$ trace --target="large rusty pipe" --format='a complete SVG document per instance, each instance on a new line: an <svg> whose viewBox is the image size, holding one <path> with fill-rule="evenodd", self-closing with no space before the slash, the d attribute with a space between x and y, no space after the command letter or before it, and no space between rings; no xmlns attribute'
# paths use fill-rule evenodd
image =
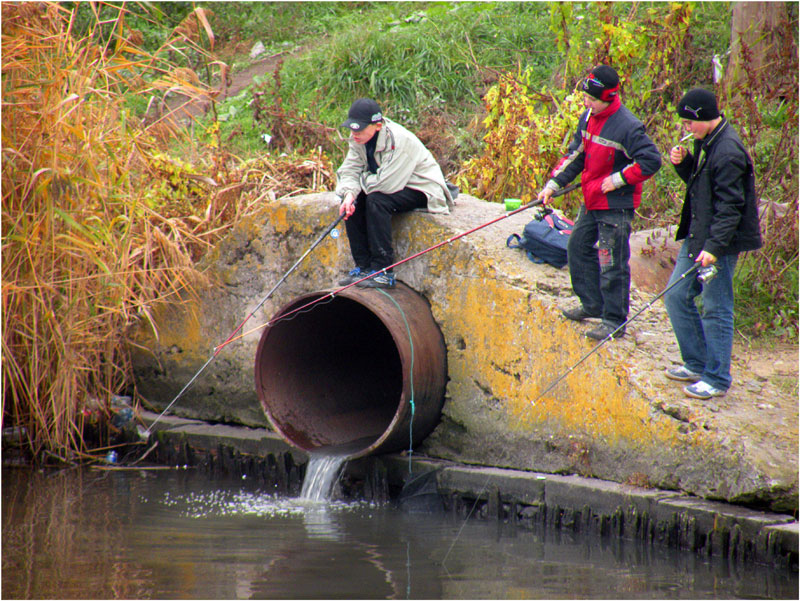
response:
<svg viewBox="0 0 800 601"><path fill-rule="evenodd" d="M328 301L320 300L308 312L299 311L282 321L280 316L330 294L330 290L311 293L295 299L278 311L262 334L256 354L255 377L257 395L271 425L289 444L306 451L328 447L345 448L351 457L401 450L422 441L438 423L444 398L447 374L444 340L425 298L399 282L396 288L387 290L367 289L352 286L338 293ZM412 422L412 392L414 409Z"/></svg>

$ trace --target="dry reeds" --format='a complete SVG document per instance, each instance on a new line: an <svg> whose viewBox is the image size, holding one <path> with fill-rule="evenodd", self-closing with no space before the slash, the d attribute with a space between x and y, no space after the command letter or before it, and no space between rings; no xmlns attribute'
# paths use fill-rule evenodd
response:
<svg viewBox="0 0 800 601"><path fill-rule="evenodd" d="M124 4L119 6L112 37L102 42L93 30L80 39L72 34L75 13L55 3L3 3L2 10L2 184L3 422L24 429L30 451L74 459L90 452L83 438L85 420L108 411L110 397L124 389L130 375L123 345L125 329L134 321L148 318L151 305L200 280L192 262L223 230L224 206L208 212L216 197L210 191L217 182L177 167L165 179L156 159L163 156L151 128L146 128L126 109L126 97L170 89L190 98L213 98L214 90L201 82L190 68L171 68L159 53L149 55L134 44L137 36L126 29ZM170 50L201 46L190 38L203 30L213 42L205 15L197 8L174 32L164 47Z"/></svg>

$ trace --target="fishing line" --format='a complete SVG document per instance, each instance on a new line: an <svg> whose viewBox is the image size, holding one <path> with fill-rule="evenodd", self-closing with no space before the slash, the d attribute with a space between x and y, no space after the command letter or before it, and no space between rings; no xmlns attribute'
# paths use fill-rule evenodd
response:
<svg viewBox="0 0 800 601"><path fill-rule="evenodd" d="M470 234L543 203L537 199L517 209L506 213L497 218L449 238L443 241L362 278L268 321L260 326L240 335L236 335L244 325L269 298L302 261L336 226L346 216L343 212L337 218L283 276L242 322L236 328L224 342L213 349L213 353L205 363L144 432L148 436L151 429L181 396L215 358L225 346L244 337L245 335L274 324L293 315L304 311L323 301L329 301L345 290L375 276L379 273L383 273L429 252L451 243ZM551 198L563 195L579 187L582 183L578 182L553 192Z"/></svg>
<svg viewBox="0 0 800 601"><path fill-rule="evenodd" d="M410 401L411 415L409 425L409 438L408 461L409 475L412 475L413 432L413 421L415 413L413 373L414 365L414 346L410 328L407 321L403 310L393 297L381 288L377 289L392 301L400 313L403 319L409 339L411 364L409 372L411 395Z"/></svg>
<svg viewBox="0 0 800 601"><path fill-rule="evenodd" d="M334 296L375 276L379 273L384 273L396 267L484 228L499 222L521 212L542 204L542 201L537 199L519 208L504 214L497 218L449 238L430 247L398 261L376 272L369 274L358 280L337 289L302 306L281 315L247 332L247 334L272 325L294 313L308 308L324 300ZM551 198L563 195L580 187L582 183L578 182L552 193ZM228 344L242 338L244 334L228 340L217 348L221 349Z"/></svg>
<svg viewBox="0 0 800 601"><path fill-rule="evenodd" d="M465 519L462 524L456 537L451 544L451 545L442 561L442 565L444 565L449 555L460 536L467 522L476 508L478 501L486 489L492 474L488 474L483 487L476 497L475 501L470 511Z"/></svg>
<svg viewBox="0 0 800 601"><path fill-rule="evenodd" d="M151 430L161 418L174 404L217 356L226 345L239 337L234 338L237 333L242 329L244 325L266 302L286 279L299 265L322 241L341 222L345 215L342 213L328 226L318 238L279 280L273 287L260 301L256 306L233 331L223 343L213 349L213 353L205 363L192 377L167 406L144 431L144 435L150 436Z"/></svg>

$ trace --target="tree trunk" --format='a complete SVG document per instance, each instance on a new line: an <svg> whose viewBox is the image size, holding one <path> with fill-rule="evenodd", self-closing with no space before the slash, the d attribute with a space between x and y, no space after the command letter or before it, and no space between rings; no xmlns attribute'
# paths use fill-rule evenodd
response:
<svg viewBox="0 0 800 601"><path fill-rule="evenodd" d="M786 58L796 55L796 44L790 28L789 3L781 2L733 2L732 7L731 32L731 53L727 71L722 83L730 95L737 95L737 90L745 86L755 87L775 93L794 88L794 74L785 72Z"/></svg>

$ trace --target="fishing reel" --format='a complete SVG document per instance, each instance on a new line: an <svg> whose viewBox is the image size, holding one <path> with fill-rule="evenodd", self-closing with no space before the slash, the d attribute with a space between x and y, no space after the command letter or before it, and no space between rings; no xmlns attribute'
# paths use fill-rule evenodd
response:
<svg viewBox="0 0 800 601"><path fill-rule="evenodd" d="M701 267L698 269L697 278L701 283L701 284L705 284L712 280L718 273L718 269L716 265L711 264L705 267Z"/></svg>

